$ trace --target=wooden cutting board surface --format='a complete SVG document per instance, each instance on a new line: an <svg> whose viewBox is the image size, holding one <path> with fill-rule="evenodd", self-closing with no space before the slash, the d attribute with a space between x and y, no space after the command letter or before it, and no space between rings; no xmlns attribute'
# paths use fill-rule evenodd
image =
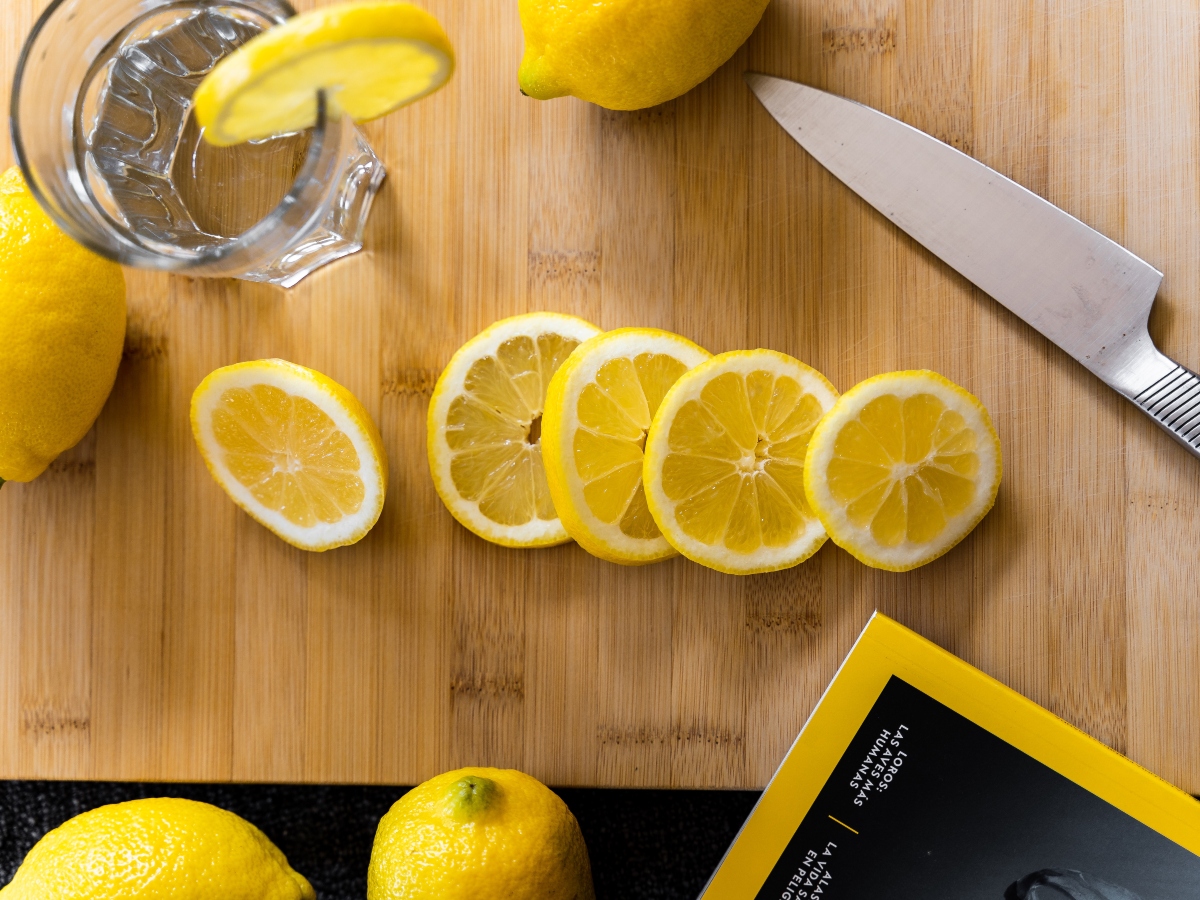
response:
<svg viewBox="0 0 1200 900"><path fill-rule="evenodd" d="M518 766L553 784L755 787L764 785L871 612L878 607L1185 789L1200 792L1200 465L1065 355L908 240L805 155L758 106L740 78L750 68L804 81L876 106L978 157L1119 241L1167 273L1150 329L1165 351L1200 369L1200 3L774 0L750 42L708 82L679 100L645 112L613 113L568 98L543 104L520 96L514 79L522 42L515 0L425 0L453 37L461 67L446 90L365 130L390 171L359 253L292 289L131 272L128 343L114 392L92 433L37 481L0 490L0 777L414 782L460 764ZM676 330L715 352L763 345L793 354L824 371L840 390L884 370L931 367L973 390L993 412L1006 458L997 508L955 551L905 576L869 570L830 543L802 567L749 579L724 576L680 560L634 570L603 563L574 546L527 552L491 547L459 527L436 499L425 461L425 410L434 380L456 347L500 316L540 309L574 312L606 328L638 324ZM360 545L315 556L288 547L237 510L208 475L194 446L186 414L192 389L215 366L276 355L319 369L352 389L378 420L391 460L391 487L381 522ZM6 0L0 70L5 86L41 0Z"/></svg>

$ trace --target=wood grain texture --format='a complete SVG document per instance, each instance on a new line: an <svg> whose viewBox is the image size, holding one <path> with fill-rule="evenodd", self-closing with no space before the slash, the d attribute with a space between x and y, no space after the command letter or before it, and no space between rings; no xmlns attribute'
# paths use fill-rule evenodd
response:
<svg viewBox="0 0 1200 900"><path fill-rule="evenodd" d="M898 232L796 147L756 104L740 77L749 68L808 82L881 108L969 152L1093 225L1167 272L1151 329L1165 352L1200 369L1200 4L1024 0L774 0L750 42L708 82L671 104L635 113L612 113L567 98L542 104L519 95L514 78L522 39L514 0L426 0L455 41L461 68L446 90L365 130L389 170L360 255L325 269L292 290L131 272L129 339L115 390L93 432L34 483L0 490L0 777L415 782L459 764L517 765L554 784L763 786L872 610L880 608L1189 791L1200 791L1200 607L1193 566L1200 541L1200 465L1052 345ZM639 324L674 329L714 351L769 346L815 364L842 390L879 371L928 366L969 387L990 407L1001 436L1007 470L995 510L961 546L930 566L902 575L870 571L830 544L802 567L739 580L677 560L637 570L600 563L573 545L528 553L489 546L455 524L433 492L424 456L424 410L437 374L459 344L499 317L540 308L576 313L606 328ZM193 444L186 412L193 387L217 365L276 355L322 370L354 391L379 422L390 457L391 488L380 524L359 545L316 556L289 548L238 511L209 477ZM40 0L5 0L0 72L5 85Z"/></svg>

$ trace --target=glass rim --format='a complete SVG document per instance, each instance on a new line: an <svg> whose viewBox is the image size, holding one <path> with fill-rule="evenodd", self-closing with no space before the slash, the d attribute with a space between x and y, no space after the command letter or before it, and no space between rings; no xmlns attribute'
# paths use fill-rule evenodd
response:
<svg viewBox="0 0 1200 900"><path fill-rule="evenodd" d="M54 15L68 0L53 0L39 16L23 43L14 72L9 107L9 130L16 160L28 188L46 214L74 240L96 253L120 264L148 266L159 270L179 271L217 263L236 253L252 251L254 245L283 221L289 210L299 202L315 170L325 148L329 128L328 101L324 90L317 90L317 114L304 160L287 193L267 215L241 233L220 244L196 250L176 248L170 253L142 244L128 227L115 222L97 201L82 172L78 172L88 204L100 211L104 228L116 233L115 246L99 242L69 218L61 215L39 185L33 171L21 132L20 100L26 69L36 42ZM240 0L167 0L160 5L163 10L187 4L206 7L241 7L259 12ZM272 0L291 16L296 12L287 0ZM77 164L76 153L71 153L71 162ZM124 28L112 38L120 37Z"/></svg>

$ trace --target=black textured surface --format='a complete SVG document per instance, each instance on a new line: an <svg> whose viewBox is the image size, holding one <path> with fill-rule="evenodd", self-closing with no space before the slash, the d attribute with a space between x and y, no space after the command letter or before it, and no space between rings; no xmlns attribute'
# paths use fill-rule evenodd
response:
<svg viewBox="0 0 1200 900"><path fill-rule="evenodd" d="M379 818L407 789L395 787L280 785L207 785L86 782L0 781L0 885L8 883L27 850L46 832L71 817L99 805L143 797L176 796L205 801L233 811L256 824L282 849L294 867L312 881L320 900L363 900L371 845ZM578 818L590 852L598 900L694 900L758 798L758 792L584 789L557 790Z"/></svg>

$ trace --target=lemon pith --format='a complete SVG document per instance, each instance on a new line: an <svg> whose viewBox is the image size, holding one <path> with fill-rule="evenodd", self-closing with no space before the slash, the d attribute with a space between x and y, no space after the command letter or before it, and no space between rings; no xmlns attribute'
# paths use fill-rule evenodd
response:
<svg viewBox="0 0 1200 900"><path fill-rule="evenodd" d="M679 96L706 79L746 41L761 18L769 0L519 0L519 10L525 36L525 48L517 79L523 92L536 99L549 99L569 94L610 109L631 110L657 105Z"/></svg>
<svg viewBox="0 0 1200 900"><path fill-rule="evenodd" d="M12 166L0 176L0 332L3 336L3 350L0 354L0 480L27 482L41 474L58 455L80 441L95 422L114 384L123 350L126 322L126 293L121 267L74 242L51 221L28 189L18 168Z"/></svg>
<svg viewBox="0 0 1200 900"><path fill-rule="evenodd" d="M229 900L314 900L315 894L307 879L292 869L285 857L257 827L234 814L209 804L177 798L153 798L103 806L78 815L45 835L29 852L10 884L0 889L2 900L107 900L114 897L169 897L173 900L206 900L216 895Z"/></svg>
<svg viewBox="0 0 1200 900"><path fill-rule="evenodd" d="M665 537L685 556L708 567L734 574L772 571L796 565L816 552L827 538L824 529L809 506L803 490L803 460L812 431L838 395L821 373L786 355L768 350L722 353L688 372L671 388L655 416L647 440L644 473L648 505Z"/></svg>
<svg viewBox="0 0 1200 900"><path fill-rule="evenodd" d="M667 558L677 553L660 532L646 504L643 483L643 448L650 423L665 394L684 372L708 359L711 354L684 338L658 329L628 328L605 333L579 345L551 380L543 423L543 453L552 500L568 533L590 553L616 563L643 564Z"/></svg>
<svg viewBox="0 0 1200 900"><path fill-rule="evenodd" d="M810 502L834 541L868 566L905 572L941 556L964 538L993 506L1003 470L999 441L986 408L972 394L935 372L916 370L883 374L864 381L844 394L813 435L805 465L805 488Z"/></svg>
<svg viewBox="0 0 1200 900"><path fill-rule="evenodd" d="M320 373L280 359L242 363L217 369L201 382L192 397L191 420L196 442L214 479L247 513L289 543L307 550L325 550L359 541L379 518L386 493L387 463L381 437L369 414L348 390Z"/></svg>
<svg viewBox="0 0 1200 900"><path fill-rule="evenodd" d="M437 90L453 75L454 55L444 30L433 15L410 3L376 0L338 4L306 12L260 33L220 61L201 82L194 95L195 113L209 143L229 145L311 127L317 119L317 91L325 90L328 101L357 121L368 121Z"/></svg>
<svg viewBox="0 0 1200 900"><path fill-rule="evenodd" d="M427 421L427 451L435 488L449 511L464 526L486 540L514 547L548 546L569 540L550 495L543 463L540 431L547 389L552 376L578 345L600 333L598 328L579 318L555 313L532 313L499 321L460 347L442 372L431 397Z"/></svg>
<svg viewBox="0 0 1200 900"><path fill-rule="evenodd" d="M413 789L396 802L379 823L368 869L367 900L472 900L481 896L521 900L593 900L594 894L587 851L577 821L560 798L534 778L514 770L472 768L443 773Z"/></svg>

